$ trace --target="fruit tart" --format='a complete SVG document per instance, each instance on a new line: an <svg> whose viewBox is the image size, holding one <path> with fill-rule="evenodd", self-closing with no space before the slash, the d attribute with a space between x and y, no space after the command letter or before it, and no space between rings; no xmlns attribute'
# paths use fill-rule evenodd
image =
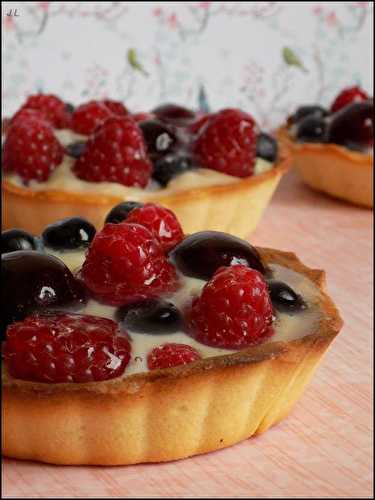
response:
<svg viewBox="0 0 375 500"><path fill-rule="evenodd" d="M252 116L237 109L227 109L203 116L180 106L168 104L157 107L150 113L131 114L120 102L109 100L91 101L74 108L53 95L33 95L4 126L3 163L3 228L22 227L36 234L54 220L79 214L99 228L103 225L105 215L114 204L131 200L159 203L172 209L178 216L185 231L189 233L204 229L228 231L239 236L245 236L255 228L289 162L284 151L278 151L277 140L260 131Z"/></svg>
<svg viewBox="0 0 375 500"><path fill-rule="evenodd" d="M293 253L254 247L244 240L224 232L204 231L185 236L175 214L163 207L149 203L124 210L97 232L90 222L80 217L68 218L47 226L38 238L19 228L2 232L2 299L5 309L2 318L3 354L3 454L9 457L61 464L119 465L174 460L223 448L263 432L285 418L298 399L342 324L338 311L326 293L324 272L307 268Z"/></svg>
<svg viewBox="0 0 375 500"><path fill-rule="evenodd" d="M329 110L317 105L308 105L300 107L288 120L287 124L278 131L278 139L290 149L293 157L293 163L300 173L304 181L313 188L349 202L366 207L373 207L373 99L369 97L365 91L358 87L351 87L344 90L336 97Z"/></svg>

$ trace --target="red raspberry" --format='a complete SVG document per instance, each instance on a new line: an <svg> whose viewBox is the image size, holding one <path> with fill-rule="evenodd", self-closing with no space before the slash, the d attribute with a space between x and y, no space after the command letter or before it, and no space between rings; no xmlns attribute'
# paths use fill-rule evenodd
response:
<svg viewBox="0 0 375 500"><path fill-rule="evenodd" d="M89 248L87 256L82 268L81 275L88 289L101 301L113 305L120 305L148 298L156 297L164 293L175 291L178 285L177 277L175 269L167 259L160 244L149 229L138 224L124 222L119 224L106 224L102 230L97 233Z"/></svg>
<svg viewBox="0 0 375 500"><path fill-rule="evenodd" d="M26 182L31 180L46 181L52 172L62 161L64 154L64 149L58 141L53 132L51 125L37 114L33 117L29 111L30 116L22 118L20 116L9 129L3 147L3 163L5 171L13 171L21 176ZM27 111L23 111L24 116Z"/></svg>
<svg viewBox="0 0 375 500"><path fill-rule="evenodd" d="M211 116L207 123L202 127L194 145L194 150L199 164L205 167L238 177L246 177L253 174L256 156L256 143L257 127L254 120L250 115L235 109L225 109Z"/></svg>
<svg viewBox="0 0 375 500"><path fill-rule="evenodd" d="M368 94L358 86L354 86L345 89L341 91L334 101L331 106L331 112L333 113L346 106L354 102L358 102L369 99Z"/></svg>
<svg viewBox="0 0 375 500"><path fill-rule="evenodd" d="M239 349L259 343L272 334L271 324L273 319L273 309L265 280L259 272L244 265L235 265L230 267L222 267L216 272L211 280L206 283L200 296L193 301L191 309L187 311L187 323L192 336L201 343L212 346L233 349Z"/></svg>
<svg viewBox="0 0 375 500"><path fill-rule="evenodd" d="M194 348L188 345L173 343L167 343L153 349L147 356L147 363L150 370L169 368L180 365L188 364L201 358L199 352Z"/></svg>
<svg viewBox="0 0 375 500"><path fill-rule="evenodd" d="M23 321L14 323L7 328L7 338L4 344L4 357L10 375L16 378L31 381L55 383L72 382L87 382L105 380L120 376L124 371L130 359L130 344L126 336L119 336L119 329L117 323L109 319L88 315L58 313L40 315L36 314L28 317Z"/></svg>
<svg viewBox="0 0 375 500"><path fill-rule="evenodd" d="M126 220L126 222L137 223L149 229L160 242L165 252L167 252L176 246L184 237L183 231L180 224L175 215L172 211L164 207L156 205L151 203L147 203L141 207L132 210Z"/></svg>
<svg viewBox="0 0 375 500"><path fill-rule="evenodd" d="M198 134L206 123L210 120L213 115L209 114L205 114L201 116L195 121L190 125L189 129L192 134Z"/></svg>
<svg viewBox="0 0 375 500"><path fill-rule="evenodd" d="M103 104L115 115L121 116L125 116L129 114L129 113L126 107L119 101L117 101L106 99L107 100L103 100Z"/></svg>
<svg viewBox="0 0 375 500"><path fill-rule="evenodd" d="M66 105L63 101L54 95L48 94L37 94L28 97L27 101L13 117L12 120L13 122L24 110L28 109L37 111L42 114L45 119L55 128L60 129L65 128L69 128L71 124L71 113L67 110Z"/></svg>
<svg viewBox="0 0 375 500"><path fill-rule="evenodd" d="M73 170L79 178L93 182L99 182L103 181L116 182L128 186L145 187L151 177L152 165L147 156L145 143L142 132L131 117L111 117L87 140L85 151L74 164Z"/></svg>
<svg viewBox="0 0 375 500"><path fill-rule="evenodd" d="M92 134L96 130L98 126L102 125L107 119L113 116L113 112L102 102L98 101L91 101L77 107L74 111L72 117L72 129L79 134L88 135Z"/></svg>
<svg viewBox="0 0 375 500"><path fill-rule="evenodd" d="M134 120L138 123L144 121L151 120L155 119L155 115L152 113L144 112L140 112L138 113L132 115L132 116Z"/></svg>

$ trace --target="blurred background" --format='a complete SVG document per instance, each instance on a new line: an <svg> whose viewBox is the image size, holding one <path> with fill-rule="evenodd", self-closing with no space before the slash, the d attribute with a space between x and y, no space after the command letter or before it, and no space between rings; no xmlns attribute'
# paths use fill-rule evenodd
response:
<svg viewBox="0 0 375 500"><path fill-rule="evenodd" d="M54 93L75 104L93 98L108 96L123 100L132 111L144 111L164 101L174 101L188 106L214 109L229 106L238 106L253 113L263 128L271 128L281 122L296 105L309 102L327 104L345 86L358 83L371 94L373 85L373 2L2 2L3 42L3 89L2 116L12 114L28 94L39 91Z"/></svg>

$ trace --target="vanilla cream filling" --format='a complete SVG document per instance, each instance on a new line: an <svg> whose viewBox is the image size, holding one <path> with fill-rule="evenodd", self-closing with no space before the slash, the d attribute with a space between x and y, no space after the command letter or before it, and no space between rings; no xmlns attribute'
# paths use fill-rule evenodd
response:
<svg viewBox="0 0 375 500"><path fill-rule="evenodd" d="M322 315L318 305L320 294L319 289L314 283L304 276L292 270L273 263L269 267L273 272L273 278L287 283L294 291L302 296L307 305L306 309L294 314L278 313L273 324L274 334L264 342L287 341L300 338L315 332ZM195 348L203 358L230 354L238 351L207 346L198 342L183 331L173 333L152 335L141 333L127 329L131 339L131 359L125 371L123 376L147 371L147 355L153 348L165 343L181 343L189 345ZM206 282L198 279L181 276L182 286L177 292L165 298L181 310L190 304L194 297L199 295ZM48 252L63 260L73 273L77 272L81 267L85 259L85 253L81 251L73 251L59 252L47 249ZM114 320L117 308L102 304L94 300L90 300L78 313L100 316Z"/></svg>
<svg viewBox="0 0 375 500"><path fill-rule="evenodd" d="M204 168L197 168L178 175L170 181L167 187L161 187L152 179L145 189L125 186L114 182L91 182L80 179L73 173L72 169L75 159L65 154L62 162L52 173L47 181L43 182L32 180L27 187L35 191L56 190L75 193L100 194L138 201L146 201L154 196L156 192L161 195L166 195L193 188L223 185L239 182L243 179L213 170ZM77 134L70 130L55 130L54 132L60 143L64 146L79 141L86 141L89 137ZM273 164L261 158L257 158L254 171L256 176L271 169ZM13 172L5 175L6 179L17 186L25 187L22 178Z"/></svg>

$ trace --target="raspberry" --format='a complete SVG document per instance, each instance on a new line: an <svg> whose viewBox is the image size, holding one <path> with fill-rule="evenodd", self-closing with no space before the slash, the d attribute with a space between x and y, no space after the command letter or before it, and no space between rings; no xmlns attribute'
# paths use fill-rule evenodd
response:
<svg viewBox="0 0 375 500"><path fill-rule="evenodd" d="M173 343L167 343L153 349L147 356L147 363L150 370L169 368L180 365L188 364L201 358L199 352L194 348L188 345Z"/></svg>
<svg viewBox="0 0 375 500"><path fill-rule="evenodd" d="M121 116L125 116L129 114L129 113L125 106L119 101L117 101L106 99L107 100L103 100L103 104L115 115Z"/></svg>
<svg viewBox="0 0 375 500"><path fill-rule="evenodd" d="M235 109L225 109L215 114L211 115L210 119L202 126L194 145L194 150L198 163L203 166L209 168L231 175L238 177L246 177L253 174L256 156L256 145L257 127L254 120L250 115Z"/></svg>
<svg viewBox="0 0 375 500"><path fill-rule="evenodd" d="M126 336L119 336L119 328L116 322L109 319L86 315L57 313L55 314L31 315L21 322L13 323L7 330L7 339L4 344L4 357L10 375L16 378L25 380L52 383L75 382L87 382L105 380L122 375L130 359L130 344Z"/></svg>
<svg viewBox="0 0 375 500"><path fill-rule="evenodd" d="M175 291L178 285L175 269L167 259L160 244L150 230L138 224L124 222L117 224L107 223L102 230L97 233L90 247L81 271L81 276L87 287L100 301L113 305L120 305L138 301L147 298L154 298L163 293Z"/></svg>
<svg viewBox="0 0 375 500"><path fill-rule="evenodd" d="M38 111L53 127L58 129L69 128L71 124L71 114L68 110L65 103L62 100L55 96L50 94L37 94L28 97L27 101L13 117L12 122L19 117L19 116L25 109Z"/></svg>
<svg viewBox="0 0 375 500"><path fill-rule="evenodd" d="M272 334L271 324L273 319L273 309L265 280L259 272L242 265L235 265L230 267L222 267L216 272L211 280L207 282L203 289L201 296L194 299L191 308L187 311L186 316L188 327L192 336L201 343L212 346L233 349L239 349L259 343Z"/></svg>
<svg viewBox="0 0 375 500"><path fill-rule="evenodd" d="M64 154L64 150L54 135L53 130L50 124L38 115L31 116L31 112L27 112L30 116L26 117L26 109L23 113L24 118L19 117L9 129L3 147L3 163L5 171L13 171L18 174L27 182L31 180L46 181L52 172L62 161Z"/></svg>
<svg viewBox="0 0 375 500"><path fill-rule="evenodd" d="M331 106L331 112L333 113L346 106L354 102L358 102L369 99L368 94L358 86L354 86L345 89L341 91L334 101Z"/></svg>
<svg viewBox="0 0 375 500"><path fill-rule="evenodd" d="M155 119L155 115L152 113L144 112L140 112L132 115L133 119L138 123L142 122L143 121L151 120Z"/></svg>
<svg viewBox="0 0 375 500"><path fill-rule="evenodd" d="M152 169L152 165L146 154L146 145L141 131L131 117L112 117L99 127L86 143L86 148L75 163L73 169L77 176L82 179L93 182L99 182L103 181L116 182L128 186L145 187L150 179Z"/></svg>
<svg viewBox="0 0 375 500"><path fill-rule="evenodd" d="M102 102L98 101L91 101L77 107L74 111L72 117L72 129L79 134L88 135L92 134L98 126L102 125L107 119L113 116L113 112Z"/></svg>
<svg viewBox="0 0 375 500"><path fill-rule="evenodd" d="M212 115L210 114L205 114L201 116L195 121L190 125L189 130L192 134L198 134L206 123L209 121Z"/></svg>
<svg viewBox="0 0 375 500"><path fill-rule="evenodd" d="M133 209L126 220L126 222L137 223L149 229L160 242L165 252L167 252L177 245L184 237L183 231L174 213L168 209L151 203L147 203L141 207Z"/></svg>

